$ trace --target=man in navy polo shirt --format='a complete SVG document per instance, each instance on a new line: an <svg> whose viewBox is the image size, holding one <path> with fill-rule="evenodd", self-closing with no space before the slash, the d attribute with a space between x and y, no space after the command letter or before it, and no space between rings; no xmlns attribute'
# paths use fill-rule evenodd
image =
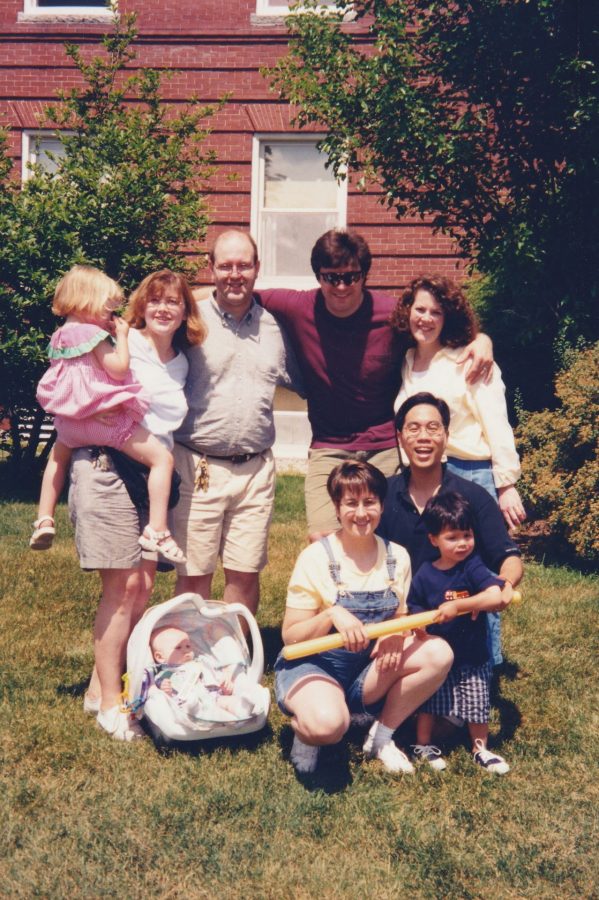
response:
<svg viewBox="0 0 599 900"><path fill-rule="evenodd" d="M395 420L398 441L409 462L409 468L388 479L389 489L378 531L383 538L405 546L410 556L414 573L425 560L433 561L439 554L429 540L422 514L427 501L440 490L449 490L461 494L472 506L476 547L485 564L506 582L502 593L509 603L513 594L513 588L522 580L523 568L519 550L509 535L497 503L485 489L448 471L441 461L447 444L449 421L449 410L445 402L428 393L422 392L407 399L398 410ZM498 636L493 635L493 662L502 662Z"/></svg>

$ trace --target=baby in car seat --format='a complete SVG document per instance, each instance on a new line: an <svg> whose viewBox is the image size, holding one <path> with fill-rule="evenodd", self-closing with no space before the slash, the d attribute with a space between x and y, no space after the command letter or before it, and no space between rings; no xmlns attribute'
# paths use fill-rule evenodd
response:
<svg viewBox="0 0 599 900"><path fill-rule="evenodd" d="M215 624L211 626L212 651L213 661L206 655L196 655L188 633L172 624L157 628L151 635L150 646L156 666L154 672L154 681L157 687L172 697L180 708L191 717L216 720L228 720L246 718L254 713L257 696L245 679L243 661L234 640ZM232 654L230 644L234 645L236 652Z"/></svg>

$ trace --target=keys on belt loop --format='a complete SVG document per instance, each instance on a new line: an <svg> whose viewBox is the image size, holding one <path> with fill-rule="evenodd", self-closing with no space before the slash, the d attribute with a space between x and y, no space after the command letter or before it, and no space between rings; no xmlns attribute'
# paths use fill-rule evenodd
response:
<svg viewBox="0 0 599 900"><path fill-rule="evenodd" d="M207 460L205 455L202 455L198 460L195 470L194 486L194 490L199 491L207 492L209 485L209 469Z"/></svg>

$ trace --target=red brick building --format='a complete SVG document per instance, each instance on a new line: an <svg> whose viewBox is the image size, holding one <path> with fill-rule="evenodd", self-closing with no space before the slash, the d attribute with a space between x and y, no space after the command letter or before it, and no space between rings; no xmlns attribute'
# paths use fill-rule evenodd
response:
<svg viewBox="0 0 599 900"><path fill-rule="evenodd" d="M165 99L177 105L195 94L204 102L217 101L226 91L232 98L212 121L213 131L209 141L218 154L218 173L212 181L210 199L214 223L208 237L228 226L250 227L259 244L262 262L261 285L312 285L308 252L316 237L331 226L351 226L364 233L375 255L369 285L395 292L414 275L426 270L455 273L457 262L448 239L433 235L427 225L417 220L400 220L378 203L376 190L360 194L352 183L336 184L316 149L317 133L301 132L291 126L288 106L277 99L258 69L272 63L286 51L285 4L277 0L210 0L184 5L166 0L119 0L121 12L138 11L137 65L177 70L173 78L162 83ZM56 90L76 84L78 76L64 50L64 41L94 45L111 18L102 0L5 0L0 5L0 121L11 129L11 151L19 168L34 151L43 103L55 99ZM52 133L45 133L41 147L52 146Z"/></svg>
<svg viewBox="0 0 599 900"><path fill-rule="evenodd" d="M259 68L270 65L285 53L287 41L285 18L289 5L277 0L206 0L188 5L162 0L118 0L120 12L138 12L137 65L176 71L161 87L166 102L183 105L193 94L207 104L229 94L227 105L211 121L209 144L218 155L217 175L210 181L210 202L213 222L207 240L226 227L250 228L259 245L262 266L258 287L283 285L301 288L314 286L308 255L316 237L331 227L352 227L364 234L374 254L369 286L395 293L415 275L428 270L454 275L459 265L448 239L434 234L421 220L400 220L377 202L377 190L360 193L351 182L336 183L316 148L318 132L301 132L291 126L289 108L272 93ZM61 147L50 132L40 132L40 117L45 103L55 100L57 89L76 86L79 76L64 51L65 40L94 47L111 22L105 0L2 0L0 7L0 123L9 127L15 166L25 175L27 161L40 152ZM304 456L310 435L305 415L289 411L304 407L300 399L281 391L277 401L278 456ZM199 272L199 284L208 279ZM350 23L346 27L361 30Z"/></svg>

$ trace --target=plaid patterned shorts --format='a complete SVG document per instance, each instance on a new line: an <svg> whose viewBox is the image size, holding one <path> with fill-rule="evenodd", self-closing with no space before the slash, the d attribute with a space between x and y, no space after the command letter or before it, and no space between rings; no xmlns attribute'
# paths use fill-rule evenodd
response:
<svg viewBox="0 0 599 900"><path fill-rule="evenodd" d="M490 707L490 686L492 670L492 664L488 662L480 666L462 666L451 670L444 684L422 706L419 711L439 716L453 715L458 716L467 722L478 723L485 723L489 721Z"/></svg>

